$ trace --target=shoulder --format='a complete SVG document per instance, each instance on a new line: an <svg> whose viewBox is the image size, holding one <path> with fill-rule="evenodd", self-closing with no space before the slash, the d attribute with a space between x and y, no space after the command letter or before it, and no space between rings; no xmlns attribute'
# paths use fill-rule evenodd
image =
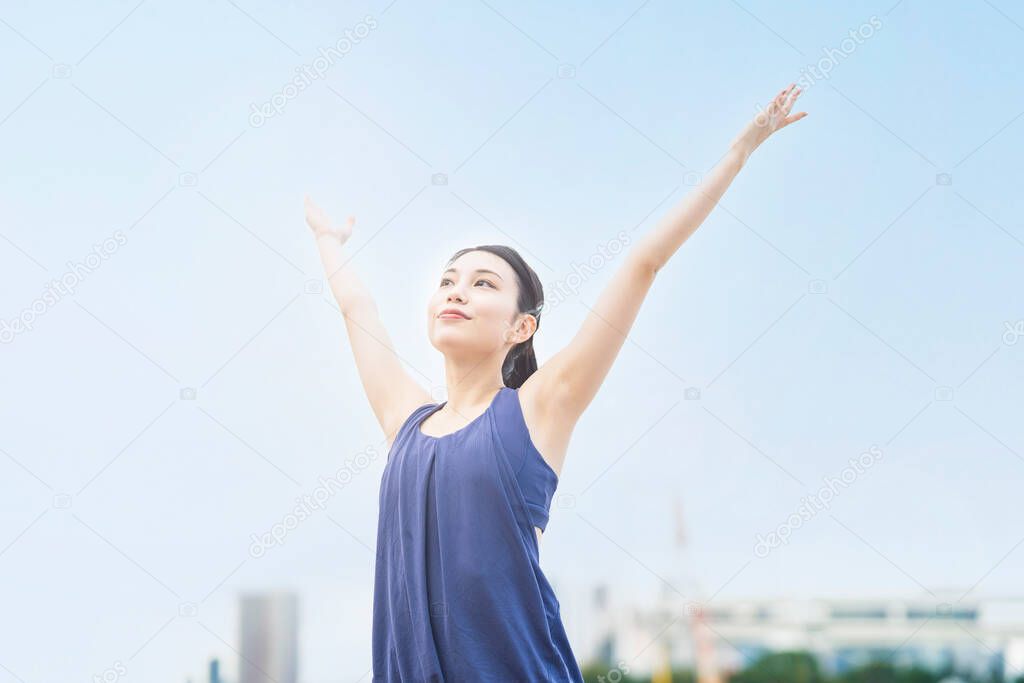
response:
<svg viewBox="0 0 1024 683"><path fill-rule="evenodd" d="M562 410L564 389L543 373L543 368L533 373L516 391L519 405L529 439L533 442L534 446L554 472L560 477L570 438L578 418L569 411Z"/></svg>
<svg viewBox="0 0 1024 683"><path fill-rule="evenodd" d="M397 437L411 420L419 413L436 404L425 390L420 389L410 393L396 396L394 406L389 412L389 417L383 426L385 433L387 446L390 450Z"/></svg>

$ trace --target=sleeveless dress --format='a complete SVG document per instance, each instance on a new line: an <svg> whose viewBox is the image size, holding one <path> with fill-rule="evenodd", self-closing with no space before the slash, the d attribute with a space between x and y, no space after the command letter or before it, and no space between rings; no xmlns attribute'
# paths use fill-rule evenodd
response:
<svg viewBox="0 0 1024 683"><path fill-rule="evenodd" d="M534 525L545 530L558 478L530 440L516 389L502 386L484 413L456 432L438 438L424 434L419 425L447 403L425 404L412 412L396 435L381 480L373 605L372 655L373 683L584 683L561 620L560 604L539 565L539 548Z"/></svg>

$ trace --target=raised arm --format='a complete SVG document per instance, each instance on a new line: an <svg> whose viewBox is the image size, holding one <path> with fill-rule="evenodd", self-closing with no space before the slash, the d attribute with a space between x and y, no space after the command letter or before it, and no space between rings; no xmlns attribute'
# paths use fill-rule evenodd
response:
<svg viewBox="0 0 1024 683"><path fill-rule="evenodd" d="M623 344L657 272L704 221L755 149L774 132L806 116L806 112L790 115L790 110L801 90L791 83L731 141L730 148L703 180L663 217L653 230L634 244L587 316L578 332L568 345L553 356L524 383L522 393L537 406L536 413L545 415L544 422L558 424L570 430L595 395Z"/></svg>
<svg viewBox="0 0 1024 683"><path fill-rule="evenodd" d="M431 401L429 393L418 384L404 368L381 321L375 301L360 280L346 257L344 245L351 234L356 219L350 216L342 227L333 225L323 210L314 204L307 195L305 199L306 220L312 230L331 289L342 313L360 378L372 409L386 435L389 449L399 428L415 408Z"/></svg>

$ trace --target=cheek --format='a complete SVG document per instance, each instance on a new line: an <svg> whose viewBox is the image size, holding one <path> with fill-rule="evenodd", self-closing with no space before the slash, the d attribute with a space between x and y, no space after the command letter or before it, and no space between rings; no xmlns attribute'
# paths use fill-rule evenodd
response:
<svg viewBox="0 0 1024 683"><path fill-rule="evenodd" d="M438 312L444 303L444 297L438 293L434 293L428 300L426 308L426 311L429 316Z"/></svg>
<svg viewBox="0 0 1024 683"><path fill-rule="evenodd" d="M504 306L496 305L478 312L478 316L475 321L481 330L486 332L487 337L494 345L500 345L509 341L509 336L514 334L511 322L515 315Z"/></svg>
<svg viewBox="0 0 1024 683"><path fill-rule="evenodd" d="M434 317L438 309L437 306L436 297L429 299L425 312L427 326L429 331L433 331L435 321Z"/></svg>

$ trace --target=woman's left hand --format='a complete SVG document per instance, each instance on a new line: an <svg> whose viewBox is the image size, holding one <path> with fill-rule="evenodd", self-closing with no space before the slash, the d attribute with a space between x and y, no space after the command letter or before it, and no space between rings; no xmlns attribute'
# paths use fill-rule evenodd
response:
<svg viewBox="0 0 1024 683"><path fill-rule="evenodd" d="M807 116L807 112L803 111L791 115L790 111L802 91L794 82L778 93L771 103L761 110L747 126L738 138L751 146L750 151L757 147L773 133Z"/></svg>

